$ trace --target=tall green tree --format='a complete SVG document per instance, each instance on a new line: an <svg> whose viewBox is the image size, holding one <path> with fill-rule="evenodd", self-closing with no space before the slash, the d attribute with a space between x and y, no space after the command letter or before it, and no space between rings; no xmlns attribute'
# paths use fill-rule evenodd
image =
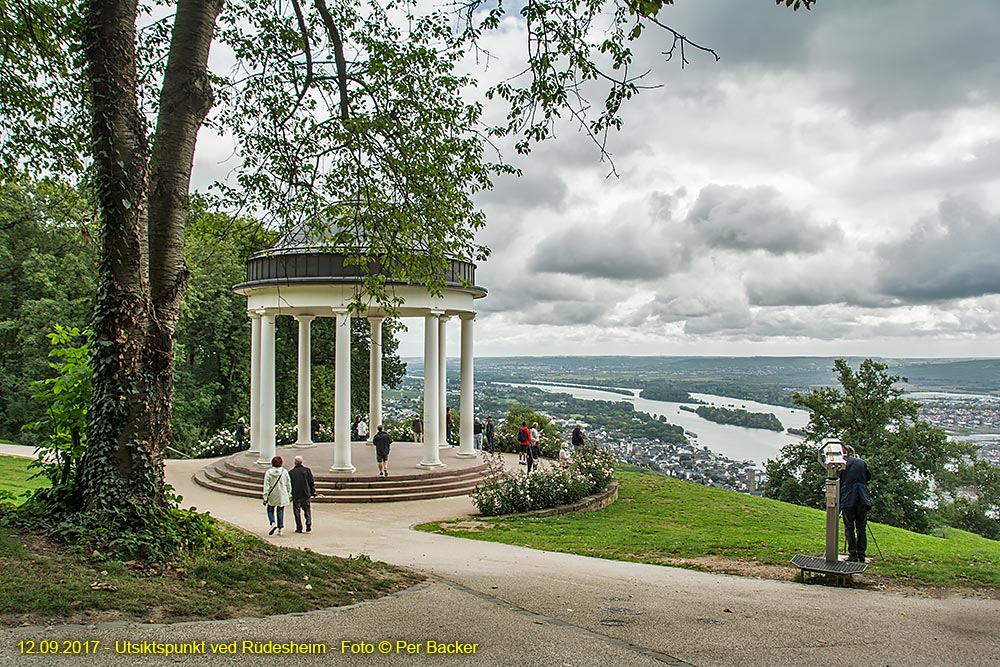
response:
<svg viewBox="0 0 1000 667"><path fill-rule="evenodd" d="M175 382L172 425L175 448L182 449L224 427L232 428L239 416L247 416L249 404L249 380L250 332L245 299L232 291L233 286L245 280L245 259L260 246L267 245L271 237L256 221L233 217L207 209L204 200L195 199L185 230L185 261L190 273L188 288L182 301L175 351Z"/></svg>
<svg viewBox="0 0 1000 667"><path fill-rule="evenodd" d="M47 336L55 324L84 328L92 315L96 288L96 244L90 240L94 208L83 193L65 184L50 180L31 181L22 177L0 182L0 437L33 441L33 434L20 435L21 426L42 419L44 410L32 397L32 384L53 376L49 363L50 342Z"/></svg>
<svg viewBox="0 0 1000 667"><path fill-rule="evenodd" d="M778 459L768 461L764 496L822 508L824 470L817 460L817 448L825 439L834 437L855 448L859 456L865 459L872 473L873 520L925 533L930 529L930 504L933 488L948 482L948 465L955 466L970 454L968 447L949 441L944 431L920 419L918 414L919 404L904 397L899 383L906 379L889 374L886 364L867 359L855 371L846 360L837 359L834 367L839 387L826 387L793 397L796 404L810 411L806 442L786 446Z"/></svg>
<svg viewBox="0 0 1000 667"><path fill-rule="evenodd" d="M275 223L322 225L335 217L342 231L332 242L350 251L353 262L379 261L391 267L395 278L441 288L446 258L482 259L487 252L473 238L484 222L471 197L505 167L485 161L479 105L462 99L474 82L454 69L484 30L499 29L507 8L501 3L472 2L424 10L414 1L366 4L353 0L328 5L326 0L180 0L162 5L144 0L22 0L5 11L0 26L0 115L10 126L0 134L0 165L6 172L41 165L57 174L80 168L77 149L87 142L101 231L99 287L94 320L94 380L88 450L76 482L82 518L111 532L155 527L171 506L163 481L163 458L170 436L176 330L189 275L182 251L197 133L215 106L212 124L235 137L242 160L234 188L218 188L221 199L273 215ZM529 35L525 75L496 85L491 94L509 102L508 123L485 134L520 134L519 150L548 135L561 113L573 114L600 145L603 132L621 126L620 105L639 90L628 45L652 25L674 35L670 54L695 46L658 18L672 0L596 0L589 2L518 4ZM209 72L209 50L217 40L225 43L237 66L228 77ZM595 118L588 120L585 87L604 84L609 93ZM371 276L365 288L374 299L387 300L383 276ZM174 13L157 20L150 16L163 5ZM813 0L786 0L783 4L809 7Z"/></svg>

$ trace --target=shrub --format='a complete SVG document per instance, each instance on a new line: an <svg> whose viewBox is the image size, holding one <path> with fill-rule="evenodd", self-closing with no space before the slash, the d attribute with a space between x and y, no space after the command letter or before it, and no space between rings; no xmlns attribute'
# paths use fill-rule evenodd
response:
<svg viewBox="0 0 1000 667"><path fill-rule="evenodd" d="M609 452L596 446L586 444L572 449L571 455L572 467L579 469L581 473L589 479L594 490L590 493L605 489L614 477L614 467L616 460Z"/></svg>
<svg viewBox="0 0 1000 667"><path fill-rule="evenodd" d="M558 429L548 416L534 411L524 406L516 405L509 409L506 415L496 429L496 441L499 447L500 451L516 453L520 451L517 436L520 425L524 421L529 427L534 423L538 423L540 453L542 457L557 459L562 440Z"/></svg>
<svg viewBox="0 0 1000 667"><path fill-rule="evenodd" d="M236 442L235 433L223 428L206 440L200 440L192 447L188 449L187 453L194 458L213 458L223 456L250 449L249 438L245 439L242 447ZM283 446L293 444L297 441L297 428L296 424L280 423L275 426L275 446ZM321 427L319 434L320 441L327 441L323 438L329 438L332 442L333 436L325 427Z"/></svg>
<svg viewBox="0 0 1000 667"><path fill-rule="evenodd" d="M224 429L211 436L206 440L200 440L186 452L193 458L212 458L229 455L239 451L249 449L249 439L245 440L242 446L238 445L234 433Z"/></svg>
<svg viewBox="0 0 1000 667"><path fill-rule="evenodd" d="M297 425L293 423L277 423L275 429L275 442L276 446L282 446L294 444L297 440Z"/></svg>
<svg viewBox="0 0 1000 667"><path fill-rule="evenodd" d="M605 490L613 478L613 457L607 452L592 446L583 446L574 450L574 462L567 468L547 466L537 469L530 474L523 471L509 471L504 468L502 458L498 455L483 454L488 467L487 475L471 496L474 503L481 514L491 516L545 509L575 502L587 496Z"/></svg>
<svg viewBox="0 0 1000 667"><path fill-rule="evenodd" d="M414 436L411 427L411 420L404 421L391 421L383 424L384 428L390 435L394 442L410 442L414 441Z"/></svg>

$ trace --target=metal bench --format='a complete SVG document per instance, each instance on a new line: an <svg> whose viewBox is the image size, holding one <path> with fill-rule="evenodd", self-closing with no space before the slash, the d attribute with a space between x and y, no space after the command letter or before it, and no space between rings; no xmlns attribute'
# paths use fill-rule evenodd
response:
<svg viewBox="0 0 1000 667"><path fill-rule="evenodd" d="M847 582L853 584L851 577L855 574L863 573L867 568L867 563L847 561L829 561L824 558L801 555L797 555L790 559L792 563L800 569L800 581L805 584L806 578L806 571L838 577L841 583Z"/></svg>

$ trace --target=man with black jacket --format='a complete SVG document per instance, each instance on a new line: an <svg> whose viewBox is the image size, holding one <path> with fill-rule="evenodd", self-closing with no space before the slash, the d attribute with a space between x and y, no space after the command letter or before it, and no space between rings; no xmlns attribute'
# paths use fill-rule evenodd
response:
<svg viewBox="0 0 1000 667"><path fill-rule="evenodd" d="M840 476L840 508L842 513L849 553L848 562L865 562L867 542L866 533L867 515L872 505L867 484L871 478L871 474L864 460L857 456L853 447L846 445L845 449L847 464Z"/></svg>
<svg viewBox="0 0 1000 667"><path fill-rule="evenodd" d="M305 518L305 532L311 532L312 521L311 510L311 500L316 494L314 479L311 469L303 465L303 460L302 456L295 456L294 461L294 467L289 473L291 483L294 519L296 526L295 533L303 533L302 514Z"/></svg>

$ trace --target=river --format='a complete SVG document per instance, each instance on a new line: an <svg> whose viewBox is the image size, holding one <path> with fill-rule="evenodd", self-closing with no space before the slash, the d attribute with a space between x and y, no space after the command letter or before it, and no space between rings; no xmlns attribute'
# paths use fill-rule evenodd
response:
<svg viewBox="0 0 1000 667"><path fill-rule="evenodd" d="M775 458L784 445L801 440L801 438L786 433L721 424L709 421L692 412L681 410L680 406L689 404L644 399L639 397L640 389L629 389L631 396L595 389L539 384L517 386L533 387L552 392L569 394L579 399L614 401L628 401L634 404L636 410L648 413L656 417L663 415L668 422L681 426L687 431L697 434L697 438L689 438L717 453L737 461L752 460L762 469L768 458ZM771 405L716 395L691 393L692 397L711 405L757 412L774 414L785 428L804 428L808 421L808 413L804 410Z"/></svg>

